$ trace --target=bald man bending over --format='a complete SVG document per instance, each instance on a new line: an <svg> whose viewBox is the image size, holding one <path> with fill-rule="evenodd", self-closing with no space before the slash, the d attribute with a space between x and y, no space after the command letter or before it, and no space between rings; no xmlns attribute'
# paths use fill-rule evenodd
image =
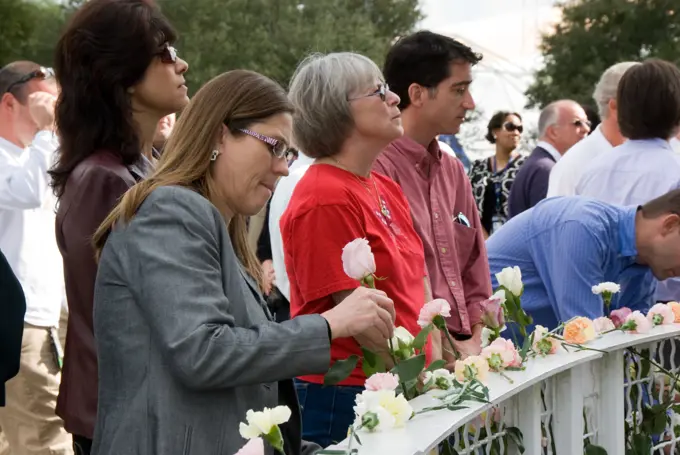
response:
<svg viewBox="0 0 680 455"><path fill-rule="evenodd" d="M518 172L509 196L509 216L513 217L535 205L546 197L548 189L550 171L563 154L579 141L587 136L590 130L590 125L585 112L579 104L571 100L559 100L550 104L543 109L539 118L539 142Z"/></svg>

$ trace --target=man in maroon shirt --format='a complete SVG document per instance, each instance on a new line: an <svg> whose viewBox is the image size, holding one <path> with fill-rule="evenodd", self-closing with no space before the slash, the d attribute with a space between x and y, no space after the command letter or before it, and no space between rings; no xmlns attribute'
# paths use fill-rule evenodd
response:
<svg viewBox="0 0 680 455"><path fill-rule="evenodd" d="M471 67L481 60L481 56L454 39L426 31L422 31L401 39L389 50L383 73L391 90L399 95L405 135L390 144L376 162L375 169L399 183L409 202L415 227L423 243L433 297L447 300L453 309L451 318L447 321L449 330L457 341L456 348L464 356L478 354L481 350L481 303L491 295L490 273L481 224L469 181L462 165L457 159L441 152L435 136L442 134L457 134L467 112L475 107L469 88L472 81ZM449 352L447 359L452 362L453 358Z"/></svg>

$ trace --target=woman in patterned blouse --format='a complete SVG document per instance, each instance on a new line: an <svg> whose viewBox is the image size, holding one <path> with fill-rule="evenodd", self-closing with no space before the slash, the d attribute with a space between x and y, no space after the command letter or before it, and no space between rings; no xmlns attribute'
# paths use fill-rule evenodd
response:
<svg viewBox="0 0 680 455"><path fill-rule="evenodd" d="M495 155L485 159L475 161L470 170L469 175L486 238L508 220L508 197L517 172L525 159L516 150L519 144L523 130L522 119L518 113L501 111L495 114L489 122L486 138L489 142L496 145Z"/></svg>

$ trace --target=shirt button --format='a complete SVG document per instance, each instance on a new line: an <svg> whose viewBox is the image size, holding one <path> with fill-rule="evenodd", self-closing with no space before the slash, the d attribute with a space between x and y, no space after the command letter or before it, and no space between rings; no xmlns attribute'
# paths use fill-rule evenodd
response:
<svg viewBox="0 0 680 455"><path fill-rule="evenodd" d="M451 281L450 283L452 287L456 287L456 283L455 281Z"/></svg>
<svg viewBox="0 0 680 455"><path fill-rule="evenodd" d="M448 252L447 251L447 248L441 248L441 252L444 253Z"/></svg>
<svg viewBox="0 0 680 455"><path fill-rule="evenodd" d="M437 212L434 213L434 218L437 219L439 218L439 216Z"/></svg>

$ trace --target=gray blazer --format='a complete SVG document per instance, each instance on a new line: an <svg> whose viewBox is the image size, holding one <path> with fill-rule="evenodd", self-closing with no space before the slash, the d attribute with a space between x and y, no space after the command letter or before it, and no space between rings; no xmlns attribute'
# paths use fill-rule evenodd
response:
<svg viewBox="0 0 680 455"><path fill-rule="evenodd" d="M115 227L101 254L95 289L94 327L99 363L99 402L93 449L93 455L233 455L246 442L239 434L239 422L245 421L246 411L286 404L292 409L291 422L283 428L286 454L312 453L313 447L300 443L300 414L291 377L326 372L330 362L330 339L326 321L319 315L302 316L282 323L273 322L259 291L236 257L224 221L217 209L198 193L179 187L162 187L154 190L127 225Z"/></svg>

